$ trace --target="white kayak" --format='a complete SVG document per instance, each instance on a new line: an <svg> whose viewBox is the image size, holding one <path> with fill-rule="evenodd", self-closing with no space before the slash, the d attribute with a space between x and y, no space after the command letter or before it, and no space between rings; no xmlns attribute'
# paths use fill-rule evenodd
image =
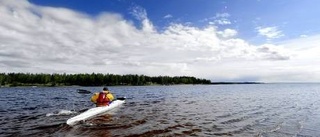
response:
<svg viewBox="0 0 320 137"><path fill-rule="evenodd" d="M114 101L108 106L97 107L89 109L86 111L76 116L69 119L68 119L66 123L71 126L75 125L76 124L81 121L83 121L96 116L102 114L119 106L125 102L125 99L123 98L121 99L119 99Z"/></svg>

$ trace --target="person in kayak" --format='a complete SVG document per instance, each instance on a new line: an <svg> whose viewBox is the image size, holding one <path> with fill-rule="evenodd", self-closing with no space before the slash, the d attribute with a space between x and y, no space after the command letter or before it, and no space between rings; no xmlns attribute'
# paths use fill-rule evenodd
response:
<svg viewBox="0 0 320 137"><path fill-rule="evenodd" d="M94 95L91 97L91 101L96 104L97 107L104 106L108 106L114 99L114 97L108 89L109 88L105 87L104 86L103 91L92 94Z"/></svg>

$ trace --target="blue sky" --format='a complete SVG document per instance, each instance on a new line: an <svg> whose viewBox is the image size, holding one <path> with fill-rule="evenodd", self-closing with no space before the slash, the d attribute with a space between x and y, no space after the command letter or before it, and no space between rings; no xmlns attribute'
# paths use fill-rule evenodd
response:
<svg viewBox="0 0 320 137"><path fill-rule="evenodd" d="M320 82L320 77L320 32L320 21L318 17L320 10L317 6L320 2L315 0L288 0L284 1L274 0L160 0L96 0L92 1L84 0L16 0L12 1L0 0L0 42L0 62L1 72L59 73L93 73L140 74L156 76L161 75L167 75L171 76L184 75L206 78L215 81L252 81L275 82Z"/></svg>
<svg viewBox="0 0 320 137"><path fill-rule="evenodd" d="M319 34L320 30L317 25L320 24L320 19L316 17L320 11L317 6L320 2L316 0L306 0L308 1L294 0L283 1L275 0L221 0L217 1L213 0L199 0L195 2L194 0L163 0L159 1L151 0L152 1L144 0L97 0L93 2L85 0L30 0L32 3L45 6L62 7L71 9L88 14L91 16L96 16L103 12L113 12L121 14L125 19L133 21L138 28L140 26L139 22L132 16L131 12L132 8L138 6L146 10L148 17L159 31L173 22L178 23L188 23L193 26L200 27L206 26L215 19L216 15L226 13L230 15L226 18L231 24L223 25L217 25L220 29L227 28L232 28L239 31L238 37L244 38L253 43L260 44L264 42L275 42L307 35ZM257 27L268 27L270 26L275 26L282 32L283 36L272 40L257 36Z"/></svg>

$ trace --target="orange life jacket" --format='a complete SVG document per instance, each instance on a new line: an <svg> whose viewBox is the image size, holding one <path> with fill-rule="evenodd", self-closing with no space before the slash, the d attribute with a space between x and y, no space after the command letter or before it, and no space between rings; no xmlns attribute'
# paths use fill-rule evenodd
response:
<svg viewBox="0 0 320 137"><path fill-rule="evenodd" d="M96 105L99 106L105 106L109 105L110 100L109 99L107 96L107 94L103 92L100 92L98 97Z"/></svg>

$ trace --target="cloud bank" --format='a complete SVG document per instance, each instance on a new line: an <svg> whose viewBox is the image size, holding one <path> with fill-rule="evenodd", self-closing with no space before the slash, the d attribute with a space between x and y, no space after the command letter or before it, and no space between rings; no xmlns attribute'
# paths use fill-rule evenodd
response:
<svg viewBox="0 0 320 137"><path fill-rule="evenodd" d="M312 57L307 58L303 55L314 51L315 47L311 46L299 53L300 49L293 49L285 43L278 45L265 44L261 45L252 45L244 40L235 37L238 32L232 29L218 30L216 26L211 25L201 28L172 23L159 33L147 16L147 12L142 7L134 7L131 12L141 23L141 28L137 28L132 21L124 19L120 14L104 12L94 17L68 9L39 6L30 3L24 0L17 0L13 1L0 1L0 19L0 64L1 72L59 73L93 73L140 74L155 76L162 75L176 76L181 75L193 76L210 79L214 81L235 81L239 80L256 81L319 81L319 67L311 63L306 67L316 73L306 72L302 62ZM218 15L222 18L227 18L227 14Z"/></svg>

